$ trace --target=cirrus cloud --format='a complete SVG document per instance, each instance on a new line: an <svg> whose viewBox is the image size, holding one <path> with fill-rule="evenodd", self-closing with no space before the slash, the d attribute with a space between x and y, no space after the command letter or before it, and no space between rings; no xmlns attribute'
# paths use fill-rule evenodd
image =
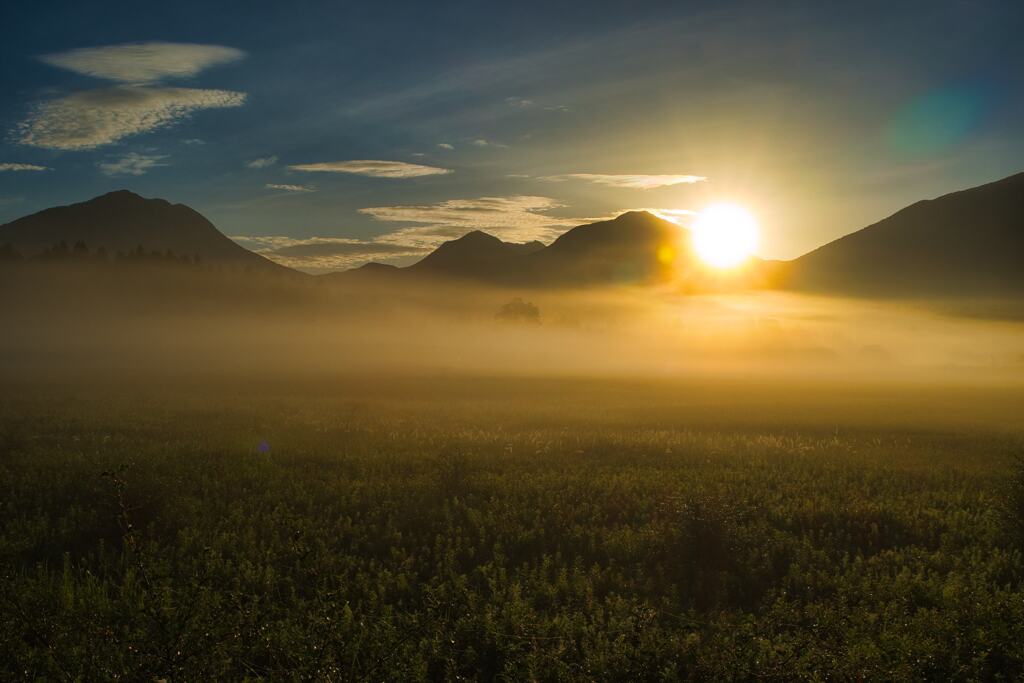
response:
<svg viewBox="0 0 1024 683"><path fill-rule="evenodd" d="M85 150L116 142L125 137L166 127L185 119L197 110L240 106L246 99L246 93L221 90L157 86L162 79L190 77L211 66L237 61L245 56L242 51L225 46L182 43L151 42L76 49L39 57L44 63L80 74L116 82L110 87L76 92L32 105L28 114L10 133L12 141L43 148L65 150Z"/></svg>
<svg viewBox="0 0 1024 683"><path fill-rule="evenodd" d="M574 173L561 175L545 176L540 179L555 182L560 182L572 180L580 180L613 187L637 189L651 189L682 184L691 184L706 181L707 177L694 175L658 175L636 174L607 174Z"/></svg>
<svg viewBox="0 0 1024 683"><path fill-rule="evenodd" d="M346 173L374 177L398 179L447 174L453 172L449 169L397 161L373 160L352 160L348 161L324 162L292 165L288 166L288 170L308 172Z"/></svg>
<svg viewBox="0 0 1024 683"><path fill-rule="evenodd" d="M130 84L148 84L167 78L177 78L190 77L209 67L238 61L246 55L239 49L224 46L183 43L150 42L77 49L43 56L39 58L44 63L88 76Z"/></svg>
<svg viewBox="0 0 1024 683"><path fill-rule="evenodd" d="M274 155L266 157L254 159L245 163L245 167L252 169L263 169L274 165L278 162L278 157Z"/></svg>
<svg viewBox="0 0 1024 683"><path fill-rule="evenodd" d="M147 155L135 153L128 153L112 161L98 163L97 166L104 174L110 176L123 175L142 176L152 168L169 165L161 162L168 155Z"/></svg>
<svg viewBox="0 0 1024 683"><path fill-rule="evenodd" d="M312 186L293 184L286 184L268 183L264 186L268 189L276 190L291 193L306 193L315 192L316 188Z"/></svg>
<svg viewBox="0 0 1024 683"><path fill-rule="evenodd" d="M51 168L34 164L18 163L0 163L0 172L5 172L9 171L13 172L28 171L32 171L36 172L43 171L52 170Z"/></svg>
<svg viewBox="0 0 1024 683"><path fill-rule="evenodd" d="M506 97L505 101L507 105L514 108L525 109L535 106L535 102L529 99L520 97Z"/></svg>
<svg viewBox="0 0 1024 683"><path fill-rule="evenodd" d="M242 106L246 98L244 93L222 90L175 88L158 88L118 86L81 92L37 104L26 119L17 126L14 133L15 141L36 147L64 150L86 150L115 142L129 136L173 125L199 110Z"/></svg>

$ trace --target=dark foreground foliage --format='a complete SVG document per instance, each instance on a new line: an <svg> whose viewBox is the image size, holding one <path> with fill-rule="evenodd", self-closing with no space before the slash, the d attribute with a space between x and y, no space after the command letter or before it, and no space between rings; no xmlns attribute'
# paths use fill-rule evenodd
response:
<svg viewBox="0 0 1024 683"><path fill-rule="evenodd" d="M1005 533L999 496L1012 465L1008 437L890 429L826 430L688 424L684 414L642 420L596 409L584 416L530 410L531 401L397 402L234 397L195 402L98 401L8 400L0 440L0 569L0 678L35 680L658 680L1015 680L1024 675L1024 564L1019 546Z"/></svg>

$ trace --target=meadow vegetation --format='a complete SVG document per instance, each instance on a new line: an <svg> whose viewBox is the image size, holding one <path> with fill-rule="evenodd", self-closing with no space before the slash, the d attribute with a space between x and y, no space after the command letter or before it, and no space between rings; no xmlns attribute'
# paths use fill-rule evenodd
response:
<svg viewBox="0 0 1024 683"><path fill-rule="evenodd" d="M155 392L152 387L12 387L0 404L0 568L0 678L43 680L823 680L1014 680L1024 676L1024 554L1012 523L1013 481L1022 430L1019 394L969 390L917 392L841 387L754 386L725 383L433 378L323 381L315 386L242 386Z"/></svg>

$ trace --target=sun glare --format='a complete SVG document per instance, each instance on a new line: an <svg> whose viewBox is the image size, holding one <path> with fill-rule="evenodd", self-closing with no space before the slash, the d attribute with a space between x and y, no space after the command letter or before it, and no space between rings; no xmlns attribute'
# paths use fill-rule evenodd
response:
<svg viewBox="0 0 1024 683"><path fill-rule="evenodd" d="M756 219L750 212L743 208L732 204L716 204L701 211L691 226L693 245L700 259L709 265L718 268L727 268L737 266L751 256L759 243L759 231Z"/></svg>

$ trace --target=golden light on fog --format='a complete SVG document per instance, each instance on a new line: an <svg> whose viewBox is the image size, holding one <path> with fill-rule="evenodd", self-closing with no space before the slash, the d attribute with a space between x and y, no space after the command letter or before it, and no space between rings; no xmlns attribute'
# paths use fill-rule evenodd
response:
<svg viewBox="0 0 1024 683"><path fill-rule="evenodd" d="M731 204L715 204L701 211L691 226L693 246L700 259L709 265L718 268L727 268L737 266L751 256L759 245L759 228L756 220L750 212L739 206Z"/></svg>

